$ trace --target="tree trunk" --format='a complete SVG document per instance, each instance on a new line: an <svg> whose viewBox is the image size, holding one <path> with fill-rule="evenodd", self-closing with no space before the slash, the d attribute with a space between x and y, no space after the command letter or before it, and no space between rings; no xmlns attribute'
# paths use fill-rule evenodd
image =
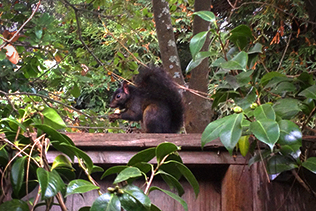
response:
<svg viewBox="0 0 316 211"><path fill-rule="evenodd" d="M159 47L163 64L165 70L167 70L178 84L184 84L184 81L181 69L180 62L176 46L173 29L170 16L169 5L167 1L163 0L153 0L153 7L154 17L159 45Z"/></svg>
<svg viewBox="0 0 316 211"><path fill-rule="evenodd" d="M208 100L204 99L189 92L186 92L185 98L186 100L186 112L185 125L187 133L199 133L203 132L205 128L209 123L212 117L211 102ZM207 93L208 89L209 77L209 60L205 58L199 66L192 70L189 88ZM205 21L198 16L195 16L193 23L193 35L200 33L198 32L207 31L209 28L209 22ZM210 10L211 0L195 0L195 11ZM209 39L207 39L201 51L207 51L209 44Z"/></svg>

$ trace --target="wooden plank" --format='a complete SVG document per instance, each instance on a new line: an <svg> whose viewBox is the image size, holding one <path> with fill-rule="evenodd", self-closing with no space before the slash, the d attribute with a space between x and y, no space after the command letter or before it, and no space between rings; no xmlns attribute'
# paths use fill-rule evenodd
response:
<svg viewBox="0 0 316 211"><path fill-rule="evenodd" d="M128 148L142 148L155 147L159 144L163 142L170 142L182 147L182 149L201 149L201 134L146 134L142 133L134 134L133 133L129 134L100 133L66 133L74 142L76 146L81 147L90 147L113 148L120 147L121 149ZM219 139L216 139L209 143L205 146L204 150L211 149L223 148L223 146Z"/></svg>
<svg viewBox="0 0 316 211"><path fill-rule="evenodd" d="M252 172L253 192L253 211L269 211L273 210L286 211L288 210L293 211L312 211L316 210L316 203L315 199L312 194L308 193L299 183L295 182L293 184L293 180L280 182L278 181L268 181L263 163L256 163L251 166Z"/></svg>
<svg viewBox="0 0 316 211"><path fill-rule="evenodd" d="M246 159L240 155L238 155L234 158L227 152L220 152L220 153L209 151L180 151L179 153L185 165L203 165L222 164L226 164L243 165L247 164ZM93 162L93 163L98 165L102 164L124 165L128 163L129 159L137 153L137 151L122 151L116 150L118 151L84 151L89 155ZM55 157L61 153L57 151L49 151L47 156L49 163L52 163Z"/></svg>
<svg viewBox="0 0 316 211"><path fill-rule="evenodd" d="M222 182L222 210L245 211L249 211L253 210L252 204L253 198L252 190L251 173L247 166L235 165L230 165L228 169Z"/></svg>

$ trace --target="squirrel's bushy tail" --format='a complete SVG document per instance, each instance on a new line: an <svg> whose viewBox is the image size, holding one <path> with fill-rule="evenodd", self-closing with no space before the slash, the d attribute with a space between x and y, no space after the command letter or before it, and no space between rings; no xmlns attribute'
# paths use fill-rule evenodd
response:
<svg viewBox="0 0 316 211"><path fill-rule="evenodd" d="M142 67L139 69L139 73L136 77L134 81L136 86L140 88L140 89L144 91L144 96L150 99L159 101L166 102L170 109L171 113L171 125L170 132L175 133L179 131L183 124L183 119L184 107L181 94L180 94L176 85L172 79L162 68L156 67Z"/></svg>

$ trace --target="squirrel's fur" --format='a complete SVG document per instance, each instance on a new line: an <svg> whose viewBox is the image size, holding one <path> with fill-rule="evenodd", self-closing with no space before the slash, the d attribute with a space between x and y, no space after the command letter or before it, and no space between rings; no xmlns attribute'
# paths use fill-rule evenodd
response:
<svg viewBox="0 0 316 211"><path fill-rule="evenodd" d="M123 82L122 86L115 91L111 100L110 107L114 108L125 109L122 113L116 114L118 113L111 114L109 117L111 121L118 119L123 119L133 121L142 121L142 130L147 133L175 133L179 131L183 123L183 116L184 108L181 96L174 82L163 69L156 67L144 67L139 69L139 73L134 80L135 86L129 85L125 82Z"/></svg>

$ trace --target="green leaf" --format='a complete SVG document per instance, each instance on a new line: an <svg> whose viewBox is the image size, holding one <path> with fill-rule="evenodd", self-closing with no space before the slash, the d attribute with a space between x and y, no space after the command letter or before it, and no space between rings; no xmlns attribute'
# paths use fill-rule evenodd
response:
<svg viewBox="0 0 316 211"><path fill-rule="evenodd" d="M16 199L12 199L12 200L7 201L1 204L0 206L0 210L5 211L3 210L12 211L28 211L30 210L27 203L21 200Z"/></svg>
<svg viewBox="0 0 316 211"><path fill-rule="evenodd" d="M165 163L173 163L190 184L194 190L195 196L197 197L199 193L199 186L198 182L192 172L183 164L179 162L174 160L171 160Z"/></svg>
<svg viewBox="0 0 316 211"><path fill-rule="evenodd" d="M176 150L180 150L179 149L175 144L166 142L164 143L159 144L156 148L156 153L157 163L160 163L164 157L172 153L178 151Z"/></svg>
<svg viewBox="0 0 316 211"><path fill-rule="evenodd" d="M257 43L251 48L250 49L248 52L248 54L253 54L262 53L262 44L258 43Z"/></svg>
<svg viewBox="0 0 316 211"><path fill-rule="evenodd" d="M175 194L169 191L159 188L155 186L151 186L149 191L158 190L166 194L172 198L180 203L183 207L185 211L188 211L188 207L187 204L182 198Z"/></svg>
<svg viewBox="0 0 316 211"><path fill-rule="evenodd" d="M36 28L35 26L35 34L38 39L41 39L43 34L43 32L42 27L37 26Z"/></svg>
<svg viewBox="0 0 316 211"><path fill-rule="evenodd" d="M231 117L229 116L227 116L220 119L218 119L208 124L208 125L205 129L202 134L201 140L201 144L202 148L208 143L218 138L219 138L219 134L226 121Z"/></svg>
<svg viewBox="0 0 316 211"><path fill-rule="evenodd" d="M316 99L316 85L314 85L305 89L301 92L300 91L299 96L303 96L307 98Z"/></svg>
<svg viewBox="0 0 316 211"><path fill-rule="evenodd" d="M294 123L288 120L282 120L278 122L280 129L280 137L278 141L279 144L284 145L301 144L302 136L302 134L300 128Z"/></svg>
<svg viewBox="0 0 316 211"><path fill-rule="evenodd" d="M241 155L245 157L247 154L249 150L250 145L249 140L249 134L248 136L244 136L240 137L239 141L238 142L238 147L240 151Z"/></svg>
<svg viewBox="0 0 316 211"><path fill-rule="evenodd" d="M300 103L300 101L295 99L287 98L283 99L281 99L276 102L273 107L276 114L280 117L284 119L290 119L294 117L297 113L301 111L301 108L299 107Z"/></svg>
<svg viewBox="0 0 316 211"><path fill-rule="evenodd" d="M80 89L77 84L76 82L71 90L71 94L76 98L78 98L79 97L81 93Z"/></svg>
<svg viewBox="0 0 316 211"><path fill-rule="evenodd" d="M19 126L22 130L22 131L26 131L27 130L26 127L15 119L11 118L2 118L0 121L0 123L8 125L12 130L17 131L18 129Z"/></svg>
<svg viewBox="0 0 316 211"><path fill-rule="evenodd" d="M101 179L102 179L107 176L109 175L118 173L127 168L129 167L127 166L115 166L108 168L103 174L101 177Z"/></svg>
<svg viewBox="0 0 316 211"><path fill-rule="evenodd" d="M192 14L197 15L204 20L212 23L216 25L216 17L213 12L207 11L197 11L199 12L195 12Z"/></svg>
<svg viewBox="0 0 316 211"><path fill-rule="evenodd" d="M201 51L203 52L198 52L196 55L190 62L187 66L186 69L186 73L188 73L193 69L197 67L197 66L201 64L202 61L206 58L210 57L212 54L212 52L206 51Z"/></svg>
<svg viewBox="0 0 316 211"><path fill-rule="evenodd" d="M229 40L232 42L242 50L251 42L248 41L253 40L253 38L251 30L248 26L244 25L240 25L238 26L232 30L231 29Z"/></svg>
<svg viewBox="0 0 316 211"><path fill-rule="evenodd" d="M254 111L254 118L255 116L256 120L267 119L275 120L276 118L275 112L274 111L271 105L269 104L264 104L262 105L257 107Z"/></svg>
<svg viewBox="0 0 316 211"><path fill-rule="evenodd" d="M228 119L226 121L220 132L219 137L221 141L225 147L229 152L231 155L233 150L241 136L242 132L241 122L243 118L243 114L241 112L240 114L236 114L230 115Z"/></svg>
<svg viewBox="0 0 316 211"><path fill-rule="evenodd" d="M149 198L139 187L132 185L128 185L122 188L122 189L124 193L122 196L119 196L122 206L126 211L146 210L150 210L151 204L151 202ZM142 206L135 206L139 209L132 208L134 209L128 208L134 203L135 205L135 199L137 203L141 205Z"/></svg>
<svg viewBox="0 0 316 211"><path fill-rule="evenodd" d="M201 32L195 35L194 36L191 40L189 45L191 54L193 59L194 58L195 58L197 54L202 48L205 42L207 37L208 31L204 31L202 32Z"/></svg>
<svg viewBox="0 0 316 211"><path fill-rule="evenodd" d="M256 162L262 161L267 158L271 156L271 150L267 150L269 149L265 150L262 151L262 150L257 151L254 156L249 159L248 165L250 166Z"/></svg>
<svg viewBox="0 0 316 211"><path fill-rule="evenodd" d="M80 193L84 193L92 190L99 189L100 189L99 187L94 185L90 182L82 179L76 179L78 180L74 180L69 183L66 190L66 197L72 194Z"/></svg>
<svg viewBox="0 0 316 211"><path fill-rule="evenodd" d="M134 167L130 167L126 168L120 172L114 181L113 184L116 184L127 180L131 178L134 178L142 176L142 174L140 170L138 168Z"/></svg>
<svg viewBox="0 0 316 211"><path fill-rule="evenodd" d="M75 153L73 149L67 146L70 145L74 146L74 144L71 139L67 136L57 131L53 128L47 125L39 124L32 124L32 126L42 131L47 134L50 139L53 146L55 148L59 151L65 154L73 161L75 161L74 160Z"/></svg>
<svg viewBox="0 0 316 211"><path fill-rule="evenodd" d="M78 159L82 159L84 162L87 168L89 173L91 174L94 166L92 161L90 157L83 151L75 146L71 145L67 145L68 148L73 151ZM62 146L66 144L63 144L65 143L61 144Z"/></svg>
<svg viewBox="0 0 316 211"><path fill-rule="evenodd" d="M283 80L287 80L287 79L286 75L282 74L278 72L270 72L266 74L265 74L261 79L260 83L264 86L266 86L269 81L277 77L281 77L285 79Z"/></svg>
<svg viewBox="0 0 316 211"><path fill-rule="evenodd" d="M20 157L22 158L17 158L12 166L11 173L11 182L13 186L13 190L15 194L19 193L20 190L24 181L25 173L25 165L26 157Z"/></svg>
<svg viewBox="0 0 316 211"><path fill-rule="evenodd" d="M275 174L290 170L298 167L294 160L289 157L280 155L276 155L267 160L267 170L269 174Z"/></svg>
<svg viewBox="0 0 316 211"><path fill-rule="evenodd" d="M5 50L2 50L1 48L0 53L0 61L5 59L6 58L6 54Z"/></svg>
<svg viewBox="0 0 316 211"><path fill-rule="evenodd" d="M305 162L302 163L303 168L304 167L315 174L316 174L316 157L312 157L308 158Z"/></svg>
<svg viewBox="0 0 316 211"><path fill-rule="evenodd" d="M93 203L91 207L90 211L100 211L104 210L109 211L121 211L121 204L118 198L115 194L105 193L98 197Z"/></svg>
<svg viewBox="0 0 316 211"><path fill-rule="evenodd" d="M262 119L251 123L250 125L250 129L251 131L255 136L258 139L269 146L271 149L272 150L275 144L279 138L280 134L280 130L279 126L276 121L269 119Z"/></svg>
<svg viewBox="0 0 316 211"><path fill-rule="evenodd" d="M160 170L156 173L159 174L160 174L163 179L168 185L170 188L171 189L175 188L177 191L179 196L182 196L184 194L184 190L182 185L181 184L175 177L170 174L167 173L167 172Z"/></svg>
<svg viewBox="0 0 316 211"><path fill-rule="evenodd" d="M59 115L53 108L47 107L42 111L42 113L44 116L44 124L46 124L54 128L55 129L62 129L66 127L66 125L62 119Z"/></svg>
<svg viewBox="0 0 316 211"><path fill-rule="evenodd" d="M72 166L71 162L70 162L66 156L61 154L61 155L56 156L56 157L53 162L51 170L54 170L52 169L60 167L64 167L68 168L73 169Z"/></svg>
<svg viewBox="0 0 316 211"><path fill-rule="evenodd" d="M138 163L143 162L148 162L155 157L156 148L154 147L150 148L149 148L141 151L134 155L129 161L127 165L130 166L132 166Z"/></svg>
<svg viewBox="0 0 316 211"><path fill-rule="evenodd" d="M222 62L220 66L225 69L232 70L240 70L247 71L248 55L246 52L242 51L235 56L234 57L233 59L223 63Z"/></svg>
<svg viewBox="0 0 316 211"><path fill-rule="evenodd" d="M151 207L150 211L161 211L156 205L152 204L151 203Z"/></svg>
<svg viewBox="0 0 316 211"><path fill-rule="evenodd" d="M65 185L59 174L58 174L56 170L49 172L42 168L38 168L36 172L39 183L41 190L41 198L44 200L52 197L56 195L56 194L64 189Z"/></svg>

